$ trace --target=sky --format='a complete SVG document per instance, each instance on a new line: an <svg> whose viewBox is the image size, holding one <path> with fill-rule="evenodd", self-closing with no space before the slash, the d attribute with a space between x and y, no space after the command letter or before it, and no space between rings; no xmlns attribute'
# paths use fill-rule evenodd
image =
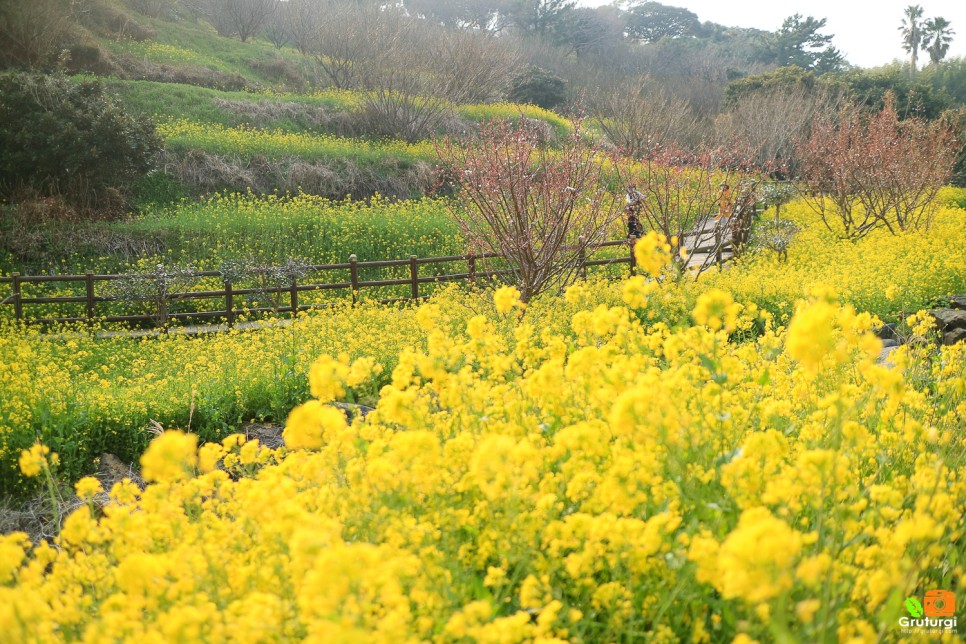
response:
<svg viewBox="0 0 966 644"><path fill-rule="evenodd" d="M817 18L827 18L826 27L821 33L834 35L833 44L842 51L851 64L863 67L872 67L886 64L895 59L907 60L909 56L902 48L900 30L904 8L912 4L921 4L925 18L940 16L947 19L955 33L947 57L966 56L966 0L832 0L660 0L662 4L686 8L697 14L701 22L710 21L727 26L751 27L772 31L778 30L785 18L796 13ZM612 0L580 0L580 6L599 6L611 4ZM928 61L928 53L920 52L920 61Z"/></svg>

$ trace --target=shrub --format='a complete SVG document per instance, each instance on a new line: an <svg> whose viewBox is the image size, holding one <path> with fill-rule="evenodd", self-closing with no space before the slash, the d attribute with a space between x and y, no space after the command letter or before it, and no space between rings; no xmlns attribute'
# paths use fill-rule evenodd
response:
<svg viewBox="0 0 966 644"><path fill-rule="evenodd" d="M582 256L602 243L619 215L622 202L605 188L606 160L599 144L581 138L579 121L574 121L572 134L554 149L543 144L544 134L532 122L501 120L481 124L479 136L469 143L448 137L437 145L437 153L450 172L459 177L456 199L447 203L450 213L474 249L501 255L506 261L524 302L551 288L566 286L576 278Z"/></svg>
<svg viewBox="0 0 966 644"><path fill-rule="evenodd" d="M563 79L545 70L535 67L531 67L511 80L511 85L508 95L509 100L516 103L531 104L547 109L552 109L563 105L568 98L566 83Z"/></svg>
<svg viewBox="0 0 966 644"><path fill-rule="evenodd" d="M145 118L135 119L126 113L115 98L105 92L101 84L94 82L75 83L62 76L40 76L23 74L0 77L0 149L7 151L0 159L0 195L21 188L29 188L44 194L62 196L74 205L97 206L111 189L123 191L149 170L160 147L160 140L151 121Z"/></svg>
<svg viewBox="0 0 966 644"><path fill-rule="evenodd" d="M643 77L624 86L619 86L595 93L590 99L590 107L599 119L600 126L609 140L625 154L639 158L666 144L688 145L694 137L698 124L696 117L686 101L670 93L660 84L647 77Z"/></svg>
<svg viewBox="0 0 966 644"><path fill-rule="evenodd" d="M50 63L68 35L71 25L71 3L67 0L22 0L0 2L0 64L14 65L26 67L37 67Z"/></svg>
<svg viewBox="0 0 966 644"><path fill-rule="evenodd" d="M822 219L829 230L846 239L856 239L879 227L887 228L892 232L928 229L937 208L936 194L951 177L956 158L962 146L947 118L929 122L914 117L899 121L892 95L887 95L885 107L881 111L867 118L854 106L843 108L837 120L821 119L814 123L811 136L798 145L802 177L807 187L806 201Z"/></svg>

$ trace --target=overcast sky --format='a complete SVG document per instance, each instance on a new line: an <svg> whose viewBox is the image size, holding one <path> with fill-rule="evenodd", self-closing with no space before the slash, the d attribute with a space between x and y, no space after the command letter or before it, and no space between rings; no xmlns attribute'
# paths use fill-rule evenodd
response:
<svg viewBox="0 0 966 644"><path fill-rule="evenodd" d="M900 27L905 6L917 3L906 0L775 0L769 1L747 0L660 0L663 4L687 8L698 15L701 21L710 21L728 26L752 27L772 31L780 27L785 18L796 13L829 19L822 33L834 35L833 44L843 52L850 63L864 67L872 67L888 63L897 58L905 60L909 56L901 47ZM941 16L947 19L955 33L947 57L966 56L966 0L919 0L926 18ZM579 0L582 6L599 6L611 4L612 0ZM928 61L928 53L922 52L919 59Z"/></svg>

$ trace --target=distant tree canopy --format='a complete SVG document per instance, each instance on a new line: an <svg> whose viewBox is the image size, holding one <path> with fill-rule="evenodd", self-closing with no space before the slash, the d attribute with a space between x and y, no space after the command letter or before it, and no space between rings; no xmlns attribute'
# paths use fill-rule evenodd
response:
<svg viewBox="0 0 966 644"><path fill-rule="evenodd" d="M653 43L665 38L673 38L696 34L702 27L697 15L687 9L666 5L652 1L648 1L630 6L626 12L626 32L629 38L646 43Z"/></svg>
<svg viewBox="0 0 966 644"><path fill-rule="evenodd" d="M729 107L737 105L739 101L761 90L790 89L803 89L810 92L816 85L817 79L815 74L798 66L790 66L779 68L770 72L748 76L731 81L727 86L724 93L725 103Z"/></svg>
<svg viewBox="0 0 966 644"><path fill-rule="evenodd" d="M966 105L966 58L959 57L950 59L929 67L923 74L924 79L931 84L935 90L944 90L953 100L962 105Z"/></svg>
<svg viewBox="0 0 966 644"><path fill-rule="evenodd" d="M620 12L613 7L588 8L579 6L570 13L566 22L558 27L554 40L555 44L578 56L593 54L603 55L607 52L613 52L621 44L624 34L624 23Z"/></svg>
<svg viewBox="0 0 966 644"><path fill-rule="evenodd" d="M915 117L928 120L937 119L947 110L953 107L953 101L945 90L936 88L919 75L915 81L910 80L902 67L895 65L871 70L854 70L838 75L837 79L855 99L873 109L878 110L884 108L886 96L890 91L894 96L894 108L900 118Z"/></svg>
<svg viewBox="0 0 966 644"><path fill-rule="evenodd" d="M546 37L551 37L565 26L576 6L576 0L516 0L510 7L511 21L517 28Z"/></svg>
<svg viewBox="0 0 966 644"><path fill-rule="evenodd" d="M412 15L453 28L489 29L499 29L505 22L515 4L513 0L405 0L404 6Z"/></svg>
<svg viewBox="0 0 966 644"><path fill-rule="evenodd" d="M758 62L775 65L782 67L794 65L806 70L822 73L840 70L847 64L840 51L831 44L833 36L819 33L825 26L828 19L819 19L809 16L803 20L801 14L796 14L785 19L779 30L763 39L757 53Z"/></svg>
<svg viewBox="0 0 966 644"><path fill-rule="evenodd" d="M903 66L894 65L870 70L856 69L819 76L798 67L785 67L766 73L754 75L732 81L724 90L725 104L730 107L738 104L741 100L762 90L788 89L813 91L818 90L850 96L853 100L874 110L880 110L884 107L886 95L891 92L894 98L894 107L900 118L913 116L929 120L938 118L947 110L954 106L953 101L947 92L939 85L935 86L922 77L917 77L917 81L910 81ZM966 74L966 68L961 73Z"/></svg>
<svg viewBox="0 0 966 644"><path fill-rule="evenodd" d="M951 23L943 17L935 17L926 21L923 31L923 47L930 56L930 61L935 64L940 62L945 58L955 32L951 29Z"/></svg>

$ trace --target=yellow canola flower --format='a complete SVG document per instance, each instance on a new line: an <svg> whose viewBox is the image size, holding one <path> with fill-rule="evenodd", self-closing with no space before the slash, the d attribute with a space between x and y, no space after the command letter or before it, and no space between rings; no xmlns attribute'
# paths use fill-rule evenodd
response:
<svg viewBox="0 0 966 644"><path fill-rule="evenodd" d="M787 523L776 518L766 508L756 507L743 512L736 527L721 544L717 565L720 576L714 583L725 598L740 598L752 604L758 604L774 598L792 588L794 581L794 568L803 544L802 535L789 527Z"/></svg>
<svg viewBox="0 0 966 644"><path fill-rule="evenodd" d="M695 307L692 313L698 323L706 326L715 331L722 330L729 332L735 330L738 317L742 309L741 305L734 302L730 293L717 289L710 289L699 296Z"/></svg>
<svg viewBox="0 0 966 644"><path fill-rule="evenodd" d="M652 277L658 277L671 261L671 246L664 235L652 230L638 240L634 248L634 257L638 267Z"/></svg>
<svg viewBox="0 0 966 644"><path fill-rule="evenodd" d="M504 286L496 289L493 298L497 312L503 314L507 313L516 306L520 305L520 293L516 287L512 286Z"/></svg>
<svg viewBox="0 0 966 644"><path fill-rule="evenodd" d="M291 449L319 449L338 431L346 428L347 424L345 414L337 408L325 404L317 400L311 400L296 408L292 411L287 420L283 432L283 438L287 447Z"/></svg>
<svg viewBox="0 0 966 644"><path fill-rule="evenodd" d="M906 306L909 288L936 298L957 288L948 268L960 257L962 210L946 208L938 235L891 239L909 257L882 280L875 252L860 267L853 252L810 231L812 264L792 249L786 266L749 254L727 271L643 293L643 285L595 283L570 297L535 300L525 321L502 317L462 290L446 288L426 307L360 305L300 317L284 328L185 339L41 338L29 332L0 333L4 371L0 437L29 446L39 424L83 410L101 438L119 442L146 417L179 418L194 400L196 422L211 434L210 418L292 415L283 435L289 447L274 453L238 434L200 446L162 436L149 449L160 484L117 483L96 513L86 504L68 516L51 544L0 536L0 640L9 641L530 641L771 641L784 632L805 641L882 639L881 619L895 594L966 582L966 568L952 556L961 541L966 482L966 348L914 343L897 351L896 366L876 365L869 352L869 311L891 312L884 285L896 282L895 307ZM787 331L791 312L828 304L830 354L809 371L789 335L822 341L823 328L797 323ZM771 322L762 333L734 333L727 342L708 320L729 327L728 300L712 293L693 317L699 298L712 287L762 307L740 312L734 330L765 309ZM375 412L351 423L324 399L368 385L381 388ZM310 380L317 397L294 411L282 405L302 391L317 356L325 356ZM23 483L15 468L21 453L0 440L8 481ZM837 283L841 304L826 290L797 305L816 282ZM856 307L874 278L882 282L876 306ZM914 262L941 248L950 254L930 260L922 280ZM646 309L630 311L624 290L647 298ZM90 438L78 430L71 438L86 447ZM709 379L708 355L719 375Z"/></svg>
<svg viewBox="0 0 966 644"><path fill-rule="evenodd" d="M345 382L349 375L350 370L342 361L327 355L321 355L312 365L309 372L309 382L311 395L322 402L329 402L337 399L345 395Z"/></svg>
<svg viewBox="0 0 966 644"><path fill-rule="evenodd" d="M190 434L175 430L170 430L164 432L149 444L147 449L140 459L144 478L150 481L169 482L181 480L191 476L198 461L196 448L198 437L194 434Z"/></svg>
<svg viewBox="0 0 966 644"><path fill-rule="evenodd" d="M23 475L29 478L39 475L43 469L55 466L59 463L59 458L57 454L52 452L48 447L38 442L33 445L29 450L23 450L20 455L19 460L19 466Z"/></svg>
<svg viewBox="0 0 966 644"><path fill-rule="evenodd" d="M75 490L79 498L86 500L90 500L97 494L103 491L103 488L99 480L93 477L88 476L78 480L75 484Z"/></svg>

